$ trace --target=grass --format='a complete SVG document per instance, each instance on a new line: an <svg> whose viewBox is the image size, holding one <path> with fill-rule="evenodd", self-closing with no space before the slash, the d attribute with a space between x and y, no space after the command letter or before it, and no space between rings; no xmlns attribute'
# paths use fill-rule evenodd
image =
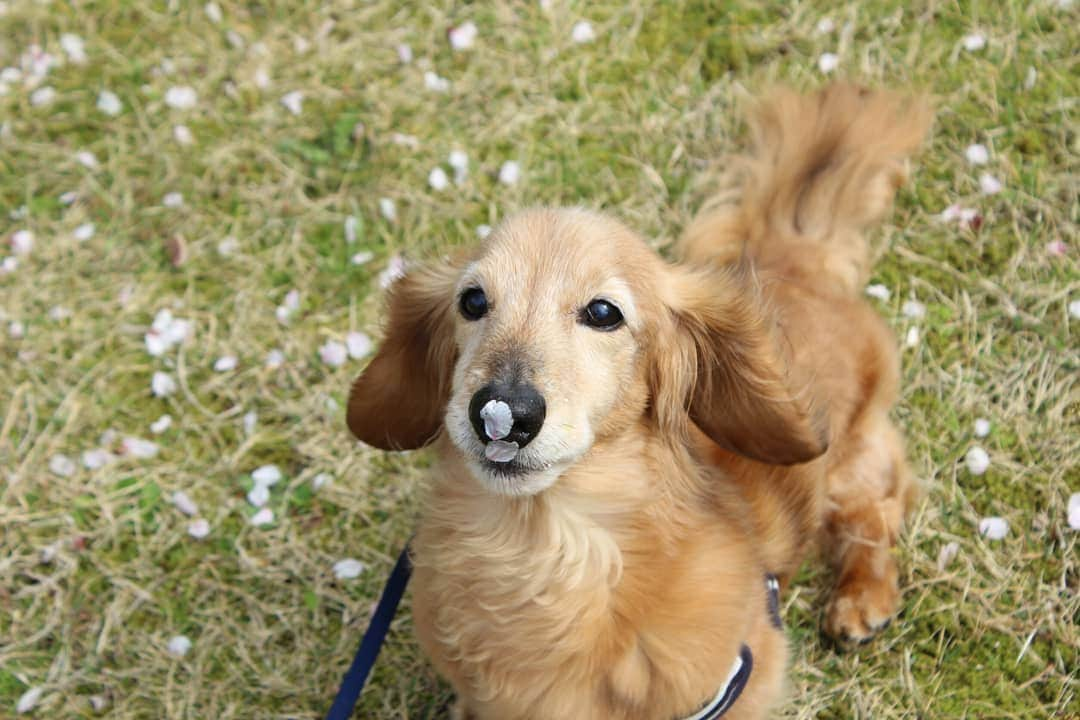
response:
<svg viewBox="0 0 1080 720"><path fill-rule="evenodd" d="M900 547L905 595L902 617L875 643L850 653L831 647L818 632L829 578L812 562L783 604L793 654L790 697L781 715L791 718L1031 718L1080 716L1079 535L1066 525L1066 498L1080 489L1077 319L1066 308L1080 297L1077 261L1077 8L1046 0L829 3L701 2L437 3L421 9L392 2L221 3L218 23L197 3L33 2L0 2L0 67L17 66L32 44L60 58L63 32L83 37L89 62L54 67L38 86L56 90L51 105L34 106L21 79L0 96L0 239L30 229L35 246L0 283L0 716L10 716L28 688L43 688L36 717L77 718L101 714L117 718L317 718L326 710L393 560L414 525L415 493L428 457L380 454L351 444L342 420L345 393L362 360L331 368L317 349L355 329L378 335L380 273L395 254L415 260L475 239L476 229L530 204L586 204L616 213L664 249L709 194L740 134L737 109L744 98L777 81L808 88L820 84L819 54L839 54L838 76L929 91L939 104L937 130L881 239L875 279L893 292L879 307L902 338L917 325L920 341L903 352L904 391L897 413L927 492ZM420 654L402 611L357 716L368 718L440 718L450 695ZM143 335L163 307L194 323L190 338L161 357L148 356ZM91 472L79 455L129 435L156 440L161 452L150 460L126 456ZM286 478L271 489L272 525L254 528L246 495L256 466L278 464ZM427 187L428 172L457 148L469 154L469 179L441 193ZM176 489L189 494L212 529L201 541L169 500ZM480 29L475 48L452 52L444 31L469 19ZM953 202L979 210L978 230L945 223L935 216ZM977 521L990 514L1008 519L1010 535L997 543L978 536ZM175 84L196 89L196 107L172 110L162 99ZM970 475L963 456L977 442L992 458L986 475ZM369 567L355 580L336 580L331 566L349 556ZM152 373L170 372L180 387L165 399L150 395ZM296 288L301 306L286 326L275 320L275 309ZM114 118L94 108L101 90L116 92L124 107ZM977 176L985 169L1005 183L999 195L980 196ZM970 166L963 149L978 141L991 151L986 168ZM507 159L521 163L522 180L510 187L495 179ZM183 633L194 643L183 659L168 654L168 639ZM451 80L448 94L424 89L425 69ZM294 89L304 92L302 113L294 117L279 100ZM571 27L591 20L596 40L572 44ZM926 304L926 317L913 321L900 312L907 298ZM48 469L59 453L79 464L67 478ZM236 370L215 373L211 365L224 354L238 357ZM939 569L938 553L950 541L959 545L955 560ZM279 370L265 367L265 355L277 347L287 358ZM379 215L379 197L396 202L396 222ZM984 33L987 47L967 52L962 37ZM188 126L195 143L184 147L173 138L177 124ZM979 416L993 423L988 438L972 438ZM164 413L175 421L159 436L148 427ZM358 217L356 242L346 243L342 227ZM397 44L411 45L413 63L399 62ZM84 222L96 227L88 241L72 237ZM94 152L97 168L80 165L78 151ZM183 193L183 207L164 207L169 192ZM311 480L322 472L335 480L316 492ZM374 255L364 266L349 262L361 250Z"/></svg>

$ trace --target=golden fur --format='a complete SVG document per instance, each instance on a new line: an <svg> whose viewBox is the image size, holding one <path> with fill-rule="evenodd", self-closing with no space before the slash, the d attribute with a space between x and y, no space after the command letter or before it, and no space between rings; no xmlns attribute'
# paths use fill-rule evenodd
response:
<svg viewBox="0 0 1080 720"><path fill-rule="evenodd" d="M860 296L869 258L861 231L884 214L930 119L926 107L892 94L836 85L812 96L776 92L757 110L740 203L706 211L686 231L682 264L665 264L631 231L610 218L581 210L534 210L505 221L481 248L445 264L409 273L391 288L386 339L350 393L348 425L360 439L386 449L410 449L432 442L438 457L415 541L414 620L421 645L457 692L460 716L480 720L668 720L694 714L721 685L742 643L751 647L755 663L749 684L726 718L762 718L781 695L787 655L784 634L769 624L763 578L768 571L788 582L816 538L837 569L837 587L825 620L831 634L856 641L870 638L898 606L897 570L890 552L914 492L899 435L887 417L897 388L897 358L891 331ZM519 456L525 472L510 477L491 468L467 419L468 399L495 375L510 372L534 385L548 402L544 427ZM605 333L578 322L578 310L598 296L621 308L626 326ZM468 287L483 287L491 308L481 320L467 321L456 310L458 296Z"/></svg>

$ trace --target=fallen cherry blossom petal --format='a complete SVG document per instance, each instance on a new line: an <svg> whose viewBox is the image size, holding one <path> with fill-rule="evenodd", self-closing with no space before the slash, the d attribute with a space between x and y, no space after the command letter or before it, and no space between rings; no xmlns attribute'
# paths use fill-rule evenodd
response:
<svg viewBox="0 0 1080 720"><path fill-rule="evenodd" d="M97 109L108 116L118 116L122 111L123 105L118 96L114 93L108 90L104 90L100 92L97 102Z"/></svg>
<svg viewBox="0 0 1080 720"><path fill-rule="evenodd" d="M1080 319L1080 300L1074 300L1069 303L1068 307L1068 311L1070 315L1074 318Z"/></svg>
<svg viewBox="0 0 1080 720"><path fill-rule="evenodd" d="M279 467L273 464L268 464L256 468L251 474L253 481L257 483L272 486L276 484L282 480L283 475Z"/></svg>
<svg viewBox="0 0 1080 720"><path fill-rule="evenodd" d="M467 21L461 25L450 29L447 34L452 48L457 51L461 51L472 47L478 34L477 26L471 21Z"/></svg>
<svg viewBox="0 0 1080 720"><path fill-rule="evenodd" d="M15 232L11 235L9 243L15 255L24 255L28 254L32 251L34 244L34 234L28 230L20 230Z"/></svg>
<svg viewBox="0 0 1080 720"><path fill-rule="evenodd" d="M923 303L913 300L908 300L903 303L901 310L903 315L908 318L915 319L919 319L924 317L926 313L926 308Z"/></svg>
<svg viewBox="0 0 1080 720"><path fill-rule="evenodd" d="M1067 507L1067 521L1070 528L1074 530L1080 530L1080 492L1070 494Z"/></svg>
<svg viewBox="0 0 1080 720"><path fill-rule="evenodd" d="M449 180L445 171L440 167L436 167L430 171L428 178L428 184L433 190L442 191L446 189L449 185Z"/></svg>
<svg viewBox="0 0 1080 720"><path fill-rule="evenodd" d="M989 154L986 147L981 144L972 144L965 149L965 156L969 163L976 165L985 165L989 159Z"/></svg>
<svg viewBox="0 0 1080 720"><path fill-rule="evenodd" d="M396 47L397 56L402 64L408 64L412 62L413 58L413 52L410 46L406 44L398 44Z"/></svg>
<svg viewBox="0 0 1080 720"><path fill-rule="evenodd" d="M987 436L991 430L991 424L989 420L983 418L979 418L974 421L974 433L975 437L982 438Z"/></svg>
<svg viewBox="0 0 1080 720"><path fill-rule="evenodd" d="M346 558L335 563L333 567L333 571L336 578L340 580L354 579L366 570L366 565L361 561L351 558Z"/></svg>
<svg viewBox="0 0 1080 720"><path fill-rule="evenodd" d="M1000 517L987 517L980 520L978 527L979 534L989 540L1000 540L1006 537L1009 530L1009 526L1007 521Z"/></svg>
<svg viewBox="0 0 1080 720"><path fill-rule="evenodd" d="M173 131L173 136L177 143L184 145L192 145L194 142L194 138L189 128L183 124L174 126Z"/></svg>
<svg viewBox="0 0 1080 720"><path fill-rule="evenodd" d="M253 434L257 425L258 417L256 411L253 410L246 412L242 419L242 424L245 434L249 436Z"/></svg>
<svg viewBox="0 0 1080 720"><path fill-rule="evenodd" d="M389 260L386 268L379 274L379 281L380 285L383 289L387 289L397 280L405 275L406 267L406 261L399 255L394 255Z"/></svg>
<svg viewBox="0 0 1080 720"><path fill-rule="evenodd" d="M366 264L374 258L374 254L369 251L362 251L353 255L350 260L351 264L358 266Z"/></svg>
<svg viewBox="0 0 1080 720"><path fill-rule="evenodd" d="M1035 67L1029 66L1027 69L1023 86L1025 90L1029 90L1033 89L1037 82L1038 77L1038 73Z"/></svg>
<svg viewBox="0 0 1080 720"><path fill-rule="evenodd" d="M444 93L448 92L450 88L450 81L442 77L431 71L424 72L424 80L425 86L429 91Z"/></svg>
<svg viewBox="0 0 1080 720"><path fill-rule="evenodd" d="M520 179L521 169L519 164L515 161L506 161L500 168L498 176L498 181L505 185L515 185Z"/></svg>
<svg viewBox="0 0 1080 720"><path fill-rule="evenodd" d="M62 205L69 206L75 203L78 199L78 193L74 191L68 191L61 194L58 198L59 201Z"/></svg>
<svg viewBox="0 0 1080 720"><path fill-rule="evenodd" d="M832 33L835 28L835 22L830 18L826 17L818 21L815 29L818 34L827 34Z"/></svg>
<svg viewBox="0 0 1080 720"><path fill-rule="evenodd" d="M76 160L87 169L96 169L99 165L97 158L92 152L86 151L78 151L75 156Z"/></svg>
<svg viewBox="0 0 1080 720"><path fill-rule="evenodd" d="M347 333L346 340L346 346L350 358L355 359L359 359L365 357L372 351L373 347L372 341L368 335L362 332L354 332Z"/></svg>
<svg viewBox="0 0 1080 720"><path fill-rule="evenodd" d="M81 457L84 467L89 470L97 470L107 465L115 460L115 456L103 447L89 450L83 452Z"/></svg>
<svg viewBox="0 0 1080 720"><path fill-rule="evenodd" d="M350 216L345 219L343 228L345 239L348 244L354 244L357 240L358 219L354 216Z"/></svg>
<svg viewBox="0 0 1080 720"><path fill-rule="evenodd" d="M177 490L172 494L171 499L172 504L182 513L190 517L198 516L198 507L190 497L183 490Z"/></svg>
<svg viewBox="0 0 1080 720"><path fill-rule="evenodd" d="M239 242L237 238L233 236L227 236L218 243L216 249L219 255L226 257L233 255L239 249Z"/></svg>
<svg viewBox="0 0 1080 720"><path fill-rule="evenodd" d="M251 517L249 521L251 525L258 527L269 525L273 523L275 518L273 510L269 508L264 507L254 514Z"/></svg>
<svg viewBox="0 0 1080 720"><path fill-rule="evenodd" d="M378 205L381 216L389 222L394 222L397 218L396 206L393 200L389 198L383 197L378 200Z"/></svg>
<svg viewBox="0 0 1080 720"><path fill-rule="evenodd" d="M821 55L818 60L818 69L824 74L830 74L839 66L839 57L835 53L827 52Z"/></svg>
<svg viewBox="0 0 1080 720"><path fill-rule="evenodd" d="M175 86L168 89L164 96L164 101L169 107L179 110L186 110L195 107L198 99L196 91L191 86Z"/></svg>
<svg viewBox="0 0 1080 720"><path fill-rule="evenodd" d="M183 635L178 635L171 638L167 644L167 651L171 654L177 657L184 657L190 650L192 646L191 640L187 637Z"/></svg>
<svg viewBox="0 0 1080 720"><path fill-rule="evenodd" d="M13 256L6 256L0 263L0 273L7 274L14 273L18 267L18 260Z"/></svg>
<svg viewBox="0 0 1080 720"><path fill-rule="evenodd" d="M219 358L214 362L213 369L217 372L226 372L234 370L237 367L238 361L235 356L227 355Z"/></svg>
<svg viewBox="0 0 1080 720"><path fill-rule="evenodd" d="M913 348L918 346L920 337L920 332L917 326L908 327L905 338L905 346L909 348Z"/></svg>
<svg viewBox="0 0 1080 720"><path fill-rule="evenodd" d="M940 550L937 559L937 568L939 572L944 570L950 565L957 555L959 551L959 543L952 541L943 546Z"/></svg>
<svg viewBox="0 0 1080 720"><path fill-rule="evenodd" d="M492 440L500 440L508 435L514 422L510 405L500 400L491 399L480 409L480 416L483 421L486 435Z"/></svg>
<svg viewBox="0 0 1080 720"><path fill-rule="evenodd" d="M210 526L207 520L200 518L189 523L187 527L187 531L190 536L195 539L204 539L210 534Z"/></svg>
<svg viewBox="0 0 1080 720"><path fill-rule="evenodd" d="M268 352L265 362L267 368L272 369L278 369L284 364L285 358L284 353L280 350L274 349Z"/></svg>
<svg viewBox="0 0 1080 720"><path fill-rule="evenodd" d="M486 224L482 224L477 226L476 230L476 234L478 238L482 240L487 238L492 231L492 227Z"/></svg>
<svg viewBox="0 0 1080 720"><path fill-rule="evenodd" d="M163 433L171 427L173 420L170 415L167 414L160 417L150 425L150 430L155 435Z"/></svg>
<svg viewBox="0 0 1080 720"><path fill-rule="evenodd" d="M986 472L990 464L990 459L986 451L981 446L974 446L968 452L965 457L965 461L969 472L973 475L980 476Z"/></svg>
<svg viewBox="0 0 1080 720"><path fill-rule="evenodd" d="M456 150L451 152L448 159L448 163L454 170L454 181L456 185L460 185L464 183L468 175L469 160L467 154L460 150Z"/></svg>
<svg viewBox="0 0 1080 720"><path fill-rule="evenodd" d="M982 173L979 178L980 192L985 195L991 195L996 194L1002 191L1003 185L1000 180L988 173Z"/></svg>
<svg viewBox="0 0 1080 720"><path fill-rule="evenodd" d="M889 300L891 294L889 289L884 284L873 284L866 287L865 292L866 294L879 300L885 302Z"/></svg>
<svg viewBox="0 0 1080 720"><path fill-rule="evenodd" d="M79 65L86 64L87 60L83 39L76 35L69 33L61 34L60 45L72 63Z"/></svg>
<svg viewBox="0 0 1080 720"><path fill-rule="evenodd" d="M1054 240L1047 243L1045 248L1048 255L1055 257L1063 257L1067 254L1068 248L1064 242L1060 240Z"/></svg>
<svg viewBox="0 0 1080 720"><path fill-rule="evenodd" d="M965 36L962 40L962 45L966 51L973 52L983 49L986 44L986 39L982 34L974 33Z"/></svg>
<svg viewBox="0 0 1080 720"><path fill-rule="evenodd" d="M329 473L324 472L316 475L312 480L312 486L315 491L321 490L321 489L329 484L333 481L333 476Z"/></svg>
<svg viewBox="0 0 1080 720"><path fill-rule="evenodd" d="M77 469L76 463L68 456L61 454L56 454L49 459L49 469L53 474L63 478L71 477L75 473Z"/></svg>
<svg viewBox="0 0 1080 720"><path fill-rule="evenodd" d="M156 397L166 397L173 394L177 389L178 386L174 378L168 373L161 371L155 371L152 376L151 384L152 394Z"/></svg>
<svg viewBox="0 0 1080 720"><path fill-rule="evenodd" d="M332 367L339 367L344 364L347 359L347 347L338 341L330 340L319 348L319 354L322 361L326 364Z"/></svg>
<svg viewBox="0 0 1080 720"><path fill-rule="evenodd" d="M399 146L415 149L419 147L420 143L419 139L416 136L405 134L398 132L393 132L390 137L392 143Z"/></svg>
<svg viewBox="0 0 1080 720"><path fill-rule="evenodd" d="M594 29L590 22L582 20L577 22L572 28L571 33L571 40L577 44L582 44L592 42L596 37Z"/></svg>
<svg viewBox="0 0 1080 720"><path fill-rule="evenodd" d="M485 445L485 457L493 462L508 462L514 459L518 453L519 447L518 443L514 442L508 442L501 440L492 440Z"/></svg>
<svg viewBox="0 0 1080 720"><path fill-rule="evenodd" d="M204 11L208 19L215 24L220 24L223 18L220 6L216 2L210 1L204 7Z"/></svg>
<svg viewBox="0 0 1080 720"><path fill-rule="evenodd" d="M101 713L108 707L108 700L104 695L96 694L88 697L88 701L93 711L97 713Z"/></svg>
<svg viewBox="0 0 1080 720"><path fill-rule="evenodd" d="M20 321L11 321L8 326L9 336L14 339L22 339L25 335L25 324Z"/></svg>
<svg viewBox="0 0 1080 720"><path fill-rule="evenodd" d="M301 91L292 91L283 96L280 100L281 104L288 109L291 114L298 117L302 112L302 106L304 95Z"/></svg>
<svg viewBox="0 0 1080 720"><path fill-rule="evenodd" d="M263 507L270 500L270 491L267 485L260 483L256 483L252 489L247 494L247 500L252 506L259 508Z"/></svg>
<svg viewBox="0 0 1080 720"><path fill-rule="evenodd" d="M84 242L92 238L95 233L95 225L92 223L84 223L75 228L72 234L73 238L77 241Z"/></svg>
<svg viewBox="0 0 1080 720"><path fill-rule="evenodd" d="M147 459L155 457L159 452L160 448L157 444L151 441L139 438L129 436L124 438L121 443L121 448L124 454L140 459Z"/></svg>
<svg viewBox="0 0 1080 720"><path fill-rule="evenodd" d="M47 106L54 102L57 94L54 88L50 86L45 86L34 91L30 96L30 102L32 106L39 107Z"/></svg>
<svg viewBox="0 0 1080 720"><path fill-rule="evenodd" d="M266 89L270 87L271 83L269 72L264 68L259 67L253 74L253 82L255 86L261 89Z"/></svg>
<svg viewBox="0 0 1080 720"><path fill-rule="evenodd" d="M34 710L39 703L44 691L43 687L35 687L29 689L23 693L19 698L16 705L16 712L19 714L25 714Z"/></svg>

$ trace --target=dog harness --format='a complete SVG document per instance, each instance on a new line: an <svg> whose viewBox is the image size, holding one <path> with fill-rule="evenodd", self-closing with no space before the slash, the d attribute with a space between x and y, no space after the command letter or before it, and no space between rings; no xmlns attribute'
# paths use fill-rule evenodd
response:
<svg viewBox="0 0 1080 720"><path fill-rule="evenodd" d="M713 698L694 714L681 720L715 720L723 716L733 706L748 682L753 666L753 657L749 647L743 644L725 681ZM767 606L770 622L777 629L782 629L782 622L779 612L779 584L776 577L770 574L765 577Z"/></svg>

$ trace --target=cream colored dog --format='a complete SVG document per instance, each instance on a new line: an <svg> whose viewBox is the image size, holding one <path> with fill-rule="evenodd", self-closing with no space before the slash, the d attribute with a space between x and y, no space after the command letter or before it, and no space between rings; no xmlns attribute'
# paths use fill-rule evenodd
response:
<svg viewBox="0 0 1080 720"><path fill-rule="evenodd" d="M839 576L826 621L829 632L846 639L865 640L890 619L898 604L897 571L891 550L914 492L898 434L887 418L899 377L892 333L860 296L869 271L862 229L886 213L910 152L921 142L930 116L922 104L841 84L808 97L780 91L758 109L741 202L701 215L684 236L684 265L666 264L633 232L608 217L581 210L534 210L504 221L483 246L453 261L410 272L391 288L386 340L352 389L347 422L357 437L377 447L404 450L432 443L438 456L415 542L414 619L420 643L457 692L461 716L481 720L629 720L763 716L782 694L787 648L775 614L774 576L787 583L812 542L820 539Z"/></svg>

